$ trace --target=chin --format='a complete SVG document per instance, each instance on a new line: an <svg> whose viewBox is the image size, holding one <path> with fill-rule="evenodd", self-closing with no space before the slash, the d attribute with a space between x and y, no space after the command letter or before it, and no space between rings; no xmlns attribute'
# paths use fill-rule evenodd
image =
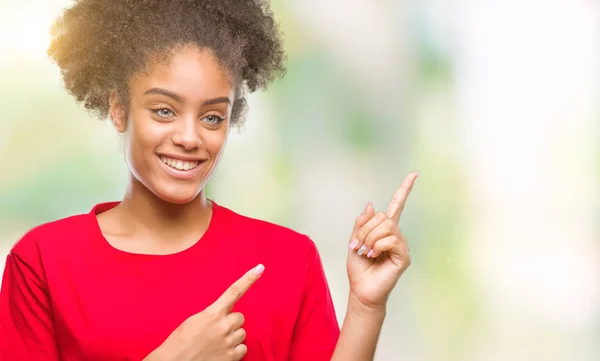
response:
<svg viewBox="0 0 600 361"><path fill-rule="evenodd" d="M191 190L187 190L179 188L179 189L162 190L158 191L152 191L156 196L166 202L174 204L185 204L190 202L194 200L200 194L200 190L196 189Z"/></svg>
<svg viewBox="0 0 600 361"><path fill-rule="evenodd" d="M189 203L195 199L195 197L178 197L168 196L166 197L160 197L160 198L169 203L173 204L177 204L181 205Z"/></svg>

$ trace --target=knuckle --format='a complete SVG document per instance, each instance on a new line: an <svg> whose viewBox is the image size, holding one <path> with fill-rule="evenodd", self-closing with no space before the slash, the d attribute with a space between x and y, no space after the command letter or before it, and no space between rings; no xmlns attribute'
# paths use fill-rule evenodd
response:
<svg viewBox="0 0 600 361"><path fill-rule="evenodd" d="M208 307L200 314L202 314L206 316L211 320L217 319L219 314L219 311L214 307Z"/></svg>
<svg viewBox="0 0 600 361"><path fill-rule="evenodd" d="M225 346L230 349L235 347L235 340L232 333L229 333L229 334L225 336L224 343L225 341Z"/></svg>
<svg viewBox="0 0 600 361"><path fill-rule="evenodd" d="M397 227L397 225L391 218L387 218L385 221L386 226L387 226L391 229L393 229Z"/></svg>
<svg viewBox="0 0 600 361"><path fill-rule="evenodd" d="M242 313L236 312L237 313L232 313L229 317L230 322L232 329L233 327L238 328L242 326L245 321L244 315ZM239 323L239 327L238 325Z"/></svg>
<svg viewBox="0 0 600 361"><path fill-rule="evenodd" d="M356 218L354 223L355 227L359 227L362 223L364 218L364 215L361 215Z"/></svg>
<svg viewBox="0 0 600 361"><path fill-rule="evenodd" d="M393 198L392 202L396 205L401 208L404 206L404 200L402 196L398 196L398 197Z"/></svg>
<svg viewBox="0 0 600 361"><path fill-rule="evenodd" d="M404 204L404 199L403 195L394 195L390 201L390 203L391 203L401 208Z"/></svg>
<svg viewBox="0 0 600 361"><path fill-rule="evenodd" d="M373 248L374 252L381 251L381 250L383 246L380 242L375 242L377 243L373 244L372 250Z"/></svg>
<svg viewBox="0 0 600 361"><path fill-rule="evenodd" d="M236 283L230 287L230 291L231 293L236 299L242 296L242 291L240 286Z"/></svg>
<svg viewBox="0 0 600 361"><path fill-rule="evenodd" d="M360 240L362 241L363 240L367 237L366 231L362 228L360 228L356 233L356 237Z"/></svg>
<svg viewBox="0 0 600 361"><path fill-rule="evenodd" d="M215 322L218 318L213 310L208 308L203 311L199 313L193 315L186 319L184 323L193 326L191 327L196 327L199 325L207 324L211 324Z"/></svg>
<svg viewBox="0 0 600 361"><path fill-rule="evenodd" d="M231 330L231 326L225 319L221 319L221 321L217 323L216 327L216 331L221 335L225 335L229 333Z"/></svg>

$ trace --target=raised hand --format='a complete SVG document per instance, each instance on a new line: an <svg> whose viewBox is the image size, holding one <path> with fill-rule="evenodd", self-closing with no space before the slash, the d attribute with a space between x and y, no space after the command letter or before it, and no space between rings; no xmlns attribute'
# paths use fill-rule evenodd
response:
<svg viewBox="0 0 600 361"><path fill-rule="evenodd" d="M379 309L385 309L388 297L401 275L410 264L409 250L406 238L399 229L398 224L408 196L419 173L415 172L409 174L393 196L385 212L375 212L373 205L369 202L362 214L357 217L351 237L347 262L347 270L350 283L350 292L351 300L356 301L362 306Z"/></svg>
<svg viewBox="0 0 600 361"><path fill-rule="evenodd" d="M244 316L238 312L231 313L233 307L236 303L262 275L265 266L258 265L235 282L212 304L203 311L189 317L173 332L161 346L144 359L146 361L161 360L198 361L239 361L246 354L247 349L243 342L247 334L242 327L244 320Z"/></svg>

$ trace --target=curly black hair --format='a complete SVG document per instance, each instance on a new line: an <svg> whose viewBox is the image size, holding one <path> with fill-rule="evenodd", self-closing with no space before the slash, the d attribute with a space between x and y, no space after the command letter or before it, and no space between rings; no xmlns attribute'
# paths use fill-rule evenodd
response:
<svg viewBox="0 0 600 361"><path fill-rule="evenodd" d="M128 99L128 82L131 77L146 70L156 62L166 60L176 47L192 44L204 49L210 49L219 61L231 74L235 82L236 94L231 117L231 124L241 125L246 106L245 93L266 88L271 82L285 73L283 40L268 3L263 0L78 0L55 21L51 31L52 39L48 54L61 70L65 88L88 109L95 112L100 118L106 118L109 110L109 95L114 89L121 99ZM127 108L128 101L123 105Z"/></svg>

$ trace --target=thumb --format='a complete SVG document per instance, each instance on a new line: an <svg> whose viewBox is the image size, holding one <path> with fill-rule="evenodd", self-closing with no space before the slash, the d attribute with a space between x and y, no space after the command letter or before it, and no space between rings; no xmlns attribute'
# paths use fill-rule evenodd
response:
<svg viewBox="0 0 600 361"><path fill-rule="evenodd" d="M228 288L213 304L208 307L213 309L215 311L219 311L227 313L231 312L232 308L260 277L265 269L264 265L260 264L248 271Z"/></svg>

